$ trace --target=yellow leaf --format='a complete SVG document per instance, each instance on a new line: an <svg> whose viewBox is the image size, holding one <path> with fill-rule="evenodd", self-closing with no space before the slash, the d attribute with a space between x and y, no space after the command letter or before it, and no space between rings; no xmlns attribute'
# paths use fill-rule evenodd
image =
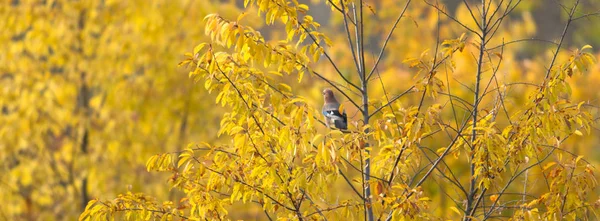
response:
<svg viewBox="0 0 600 221"><path fill-rule="evenodd" d="M589 45L584 45L586 46L583 46L581 50L582 50L582 51L586 49L590 49L593 48L593 47Z"/></svg>
<svg viewBox="0 0 600 221"><path fill-rule="evenodd" d="M580 155L576 158L575 163L577 163L585 156Z"/></svg>
<svg viewBox="0 0 600 221"><path fill-rule="evenodd" d="M463 215L462 214L456 207L450 207L450 209L454 212L459 215Z"/></svg>
<svg viewBox="0 0 600 221"><path fill-rule="evenodd" d="M344 113L344 105L345 104L341 103L338 109L338 110L340 113Z"/></svg>
<svg viewBox="0 0 600 221"><path fill-rule="evenodd" d="M233 127L230 131L230 135L236 134L244 130L244 128L240 126L237 126Z"/></svg>
<svg viewBox="0 0 600 221"><path fill-rule="evenodd" d="M546 164L543 168L544 171L556 164L556 162L550 162Z"/></svg>
<svg viewBox="0 0 600 221"><path fill-rule="evenodd" d="M203 48L204 46L205 48L206 43L202 43L198 45L194 48L193 53L194 55L200 52Z"/></svg>
<svg viewBox="0 0 600 221"><path fill-rule="evenodd" d="M309 10L309 6L304 4L300 4L299 3L298 8L301 12L305 12Z"/></svg>
<svg viewBox="0 0 600 221"><path fill-rule="evenodd" d="M331 130L330 133L331 135L336 136L336 137L343 136L343 132L338 130Z"/></svg>
<svg viewBox="0 0 600 221"><path fill-rule="evenodd" d="M239 23L248 13L242 12L237 18L237 22Z"/></svg>
<svg viewBox="0 0 600 221"><path fill-rule="evenodd" d="M150 157L147 162L146 165L147 171L151 171L154 167L154 165L157 159L158 155L153 155L155 156Z"/></svg>
<svg viewBox="0 0 600 221"><path fill-rule="evenodd" d="M313 55L313 62L317 62L319 59L322 53L322 48L320 48L316 50L315 51Z"/></svg>
<svg viewBox="0 0 600 221"><path fill-rule="evenodd" d="M298 71L298 82L300 83L302 80L304 75L304 71L300 71L299 73Z"/></svg>
<svg viewBox="0 0 600 221"><path fill-rule="evenodd" d="M292 89L289 85L282 83L280 83L278 88L279 90L283 90L287 92L291 92L292 90Z"/></svg>
<svg viewBox="0 0 600 221"><path fill-rule="evenodd" d="M311 143L314 145L317 143L319 143L323 140L323 136L322 134L318 134L313 138Z"/></svg>
<svg viewBox="0 0 600 221"><path fill-rule="evenodd" d="M288 104L304 103L306 103L305 99L300 97L296 97L298 98L295 98L289 101Z"/></svg>

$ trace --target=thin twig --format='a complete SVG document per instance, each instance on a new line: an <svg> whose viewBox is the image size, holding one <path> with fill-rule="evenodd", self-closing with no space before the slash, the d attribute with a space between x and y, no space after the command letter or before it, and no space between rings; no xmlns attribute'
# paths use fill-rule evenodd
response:
<svg viewBox="0 0 600 221"><path fill-rule="evenodd" d="M377 59L374 64L372 69L368 75L367 80L369 80L377 68L378 65L382 58L388 43L393 33L396 29L397 25L403 16L406 11L412 0L408 0L406 4L389 32L384 42L380 52Z"/></svg>

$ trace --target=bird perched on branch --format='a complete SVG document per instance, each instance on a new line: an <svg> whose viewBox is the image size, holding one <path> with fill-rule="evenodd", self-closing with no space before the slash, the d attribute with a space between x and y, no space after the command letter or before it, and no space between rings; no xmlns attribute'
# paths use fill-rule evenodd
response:
<svg viewBox="0 0 600 221"><path fill-rule="evenodd" d="M323 92L324 99L324 103L323 107L322 112L324 116L326 125L330 128L333 126L338 129L343 130L347 130L347 117L346 112L340 113L339 107L340 109L340 104L337 100L331 89L325 89Z"/></svg>

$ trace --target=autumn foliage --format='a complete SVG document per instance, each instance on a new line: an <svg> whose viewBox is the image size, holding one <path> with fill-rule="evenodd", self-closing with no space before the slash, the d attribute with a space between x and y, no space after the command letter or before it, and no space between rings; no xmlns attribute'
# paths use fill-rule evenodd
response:
<svg viewBox="0 0 600 221"><path fill-rule="evenodd" d="M1 68L0 157L4 162L0 197L8 199L0 214L9 219L150 220L208 220L249 219L272 220L599 220L596 176L597 152L598 91L594 90L600 71L593 45L575 45L568 38L582 30L576 23L596 19L595 4L580 0L565 1L555 5L563 12L561 31L552 39L538 39L530 10L545 1L494 0L464 1L451 11L444 2L421 0L386 1L350 0L307 1L285 0L248 0L228 3L184 1L126 2L98 1L3 4L0 12L11 31L0 36L9 42L0 58ZM325 128L321 115L322 89L333 88L349 119L348 131ZM539 47L532 56L525 52L534 44ZM53 20L39 19L53 15Z"/></svg>

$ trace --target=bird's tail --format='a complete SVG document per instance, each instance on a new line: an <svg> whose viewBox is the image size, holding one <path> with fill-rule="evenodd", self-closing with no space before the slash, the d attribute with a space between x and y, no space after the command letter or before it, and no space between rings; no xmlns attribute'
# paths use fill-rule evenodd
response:
<svg viewBox="0 0 600 221"><path fill-rule="evenodd" d="M347 116L345 112L342 115L343 120L335 120L335 127L341 130L347 130Z"/></svg>

